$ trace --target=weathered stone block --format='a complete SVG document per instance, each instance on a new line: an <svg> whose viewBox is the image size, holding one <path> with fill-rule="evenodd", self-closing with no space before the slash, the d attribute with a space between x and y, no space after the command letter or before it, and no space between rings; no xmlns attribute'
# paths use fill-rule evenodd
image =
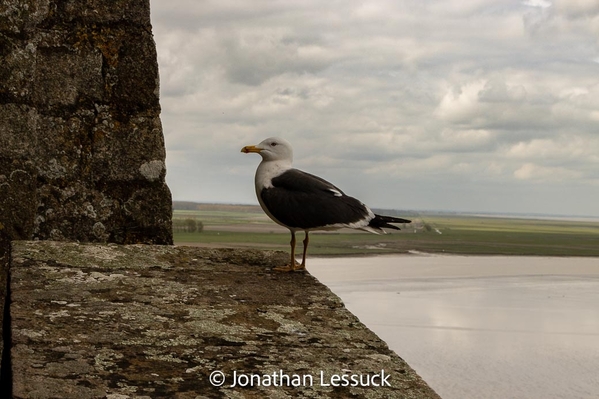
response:
<svg viewBox="0 0 599 399"><path fill-rule="evenodd" d="M165 181L165 149L160 117L157 57L150 26L149 1L123 0L18 1L8 0L0 4L0 194L2 200L0 220L16 238L172 244L171 221L171 196Z"/></svg>
<svg viewBox="0 0 599 399"><path fill-rule="evenodd" d="M32 42L7 36L0 30L0 56L3 62L0 65L0 98L0 103L11 102L28 102L33 89L33 85L36 62L36 46Z"/></svg>
<svg viewBox="0 0 599 399"><path fill-rule="evenodd" d="M26 239L32 237L36 215L37 201L36 178L36 174L34 166L32 162L16 158L7 158L0 155L0 225L4 234L13 239Z"/></svg>
<svg viewBox="0 0 599 399"><path fill-rule="evenodd" d="M0 341L0 355L2 359L2 363L0 366L0 396L5 394L3 387L10 378L10 372L3 368L7 367L11 367L11 365L5 362L5 354L8 359L10 350L9 342L5 343L5 332L9 332L4 330L5 324L5 306L10 299L8 296L8 290L10 258L10 253L11 249L9 237L4 230L3 226L0 223L0 337L3 337ZM3 352L6 347L7 353Z"/></svg>
<svg viewBox="0 0 599 399"><path fill-rule="evenodd" d="M83 3L79 0L68 0L61 2L61 16L65 21L80 20L86 23L91 23L98 22L107 23L126 22L130 24L150 25L150 10L146 1L114 0L88 0Z"/></svg>
<svg viewBox="0 0 599 399"><path fill-rule="evenodd" d="M70 51L61 46L57 48L38 48L36 60L36 70L33 95L33 103L40 108L51 108L57 106L75 106L79 103L92 104L102 100L104 82L102 74L102 55L100 51L82 51L78 52Z"/></svg>
<svg viewBox="0 0 599 399"><path fill-rule="evenodd" d="M0 155L9 158L18 158L29 159L34 158L38 155L37 146L37 129L38 117L36 109L26 105L14 104L0 104ZM5 174L8 170L0 169L0 174Z"/></svg>
<svg viewBox="0 0 599 399"><path fill-rule="evenodd" d="M119 59L115 66L115 71L118 77L118 81L114 88L115 102L120 104L120 109L123 114L144 113L151 109L159 108L159 91L158 68L157 62L140 63L139 60L156 60L157 58L154 41L150 33L143 31L129 32L124 36L119 51Z"/></svg>
<svg viewBox="0 0 599 399"><path fill-rule="evenodd" d="M164 142L160 120L157 116L145 116L138 114L125 122L121 122L108 113L103 113L103 120L94 127L93 132L91 167L95 172L94 177L97 181L106 180L126 181L135 180L157 181L164 179L166 171L164 164L166 153L164 149ZM162 169L157 177L148 179L142 171L146 170L149 162L162 162ZM131 153L131 148L135 148L139 150Z"/></svg>
<svg viewBox="0 0 599 399"><path fill-rule="evenodd" d="M47 18L50 12L51 0L3 0L0 4L0 31L5 31L15 34L24 32L36 28L43 20Z"/></svg>

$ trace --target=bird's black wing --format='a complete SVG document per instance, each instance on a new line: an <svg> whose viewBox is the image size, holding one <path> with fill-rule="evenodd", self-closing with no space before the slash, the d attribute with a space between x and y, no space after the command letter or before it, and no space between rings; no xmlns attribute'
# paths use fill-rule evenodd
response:
<svg viewBox="0 0 599 399"><path fill-rule="evenodd" d="M289 227L301 229L316 228L340 223L345 224L354 223L368 217L368 209L358 200L346 195L338 188L320 177L295 169L291 169L272 179L273 187L263 189L260 195L266 207L277 220Z"/></svg>

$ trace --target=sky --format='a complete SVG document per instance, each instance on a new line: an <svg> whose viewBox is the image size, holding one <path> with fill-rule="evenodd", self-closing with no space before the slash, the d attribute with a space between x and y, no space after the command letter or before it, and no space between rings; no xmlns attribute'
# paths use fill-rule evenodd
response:
<svg viewBox="0 0 599 399"><path fill-rule="evenodd" d="M285 137L294 147L294 167L323 177L372 208L592 216L599 216L599 0L416 0L369 1L263 0L151 0L153 31L157 47L160 76L161 115L167 151L167 182L175 200L247 204L257 204L253 180L260 155L240 153L241 148L272 136Z"/></svg>

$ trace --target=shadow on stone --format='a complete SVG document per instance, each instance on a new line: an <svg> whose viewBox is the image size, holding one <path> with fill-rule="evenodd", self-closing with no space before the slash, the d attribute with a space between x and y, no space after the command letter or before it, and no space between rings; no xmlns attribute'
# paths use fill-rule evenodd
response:
<svg viewBox="0 0 599 399"><path fill-rule="evenodd" d="M11 289L10 284L10 268L11 246L6 234L0 229L0 304L2 311L2 317L0 321L2 341L0 344L1 360L0 367L0 397L7 398L12 398L12 370L11 357L12 335L10 311L10 293Z"/></svg>

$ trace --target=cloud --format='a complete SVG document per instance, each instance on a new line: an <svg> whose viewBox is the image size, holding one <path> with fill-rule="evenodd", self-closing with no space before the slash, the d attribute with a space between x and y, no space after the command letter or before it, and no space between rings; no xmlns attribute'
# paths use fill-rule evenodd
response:
<svg viewBox="0 0 599 399"><path fill-rule="evenodd" d="M527 161L514 172L514 176L518 179L550 181L561 181L565 179L574 179L580 181L586 181L592 184L599 182L599 154L597 150L599 146L599 138L593 137L573 135L565 135L557 137L518 142L510 147L506 154L507 158L517 161Z"/></svg>
<svg viewBox="0 0 599 399"><path fill-rule="evenodd" d="M514 172L514 176L518 179L525 180L548 181L556 181L576 179L582 176L580 172L560 167L551 167L543 166L532 163L526 163Z"/></svg>
<svg viewBox="0 0 599 399"><path fill-rule="evenodd" d="M522 159L564 159L579 158L584 155L589 155L592 149L586 146L586 140L580 137L564 137L558 140L554 139L535 139L525 142L518 142L509 149L508 154L514 157Z"/></svg>
<svg viewBox="0 0 599 399"><path fill-rule="evenodd" d="M389 187L401 186L408 178L415 186L413 208L429 201L423 198L442 182L455 189L456 201L462 186L465 205L472 196L467 181L521 189L523 181L558 186L569 180L583 187L598 187L599 85L596 78L599 55L599 8L596 1L542 0L514 1L495 0L373 1L254 1L250 3L226 1L152 0L152 18L160 65L162 115L168 154L168 177L175 199L196 191L199 200L208 196L199 188L194 191L184 181L193 178L213 187L212 176L220 176L224 202L247 194L238 184L243 178L251 183L255 161L237 154L242 145L257 143L267 136L284 136L294 144L297 166L345 182L377 181L378 176L388 176L392 181L369 191L384 206L393 207L392 196L384 194ZM525 201L514 199L505 203L505 209L516 209ZM549 199L548 209L559 209L558 199ZM174 175L186 171L186 179Z"/></svg>
<svg viewBox="0 0 599 399"><path fill-rule="evenodd" d="M526 6L534 7L547 8L551 6L553 6L552 5L551 1L547 0L527 0L522 2L522 4Z"/></svg>
<svg viewBox="0 0 599 399"><path fill-rule="evenodd" d="M264 29L258 29L253 32L239 32L235 34L229 34L222 31L219 35L219 46L226 54L225 62L221 64L225 71L226 79L233 83L238 83L255 86L263 83L267 80L282 74L315 74L327 67L332 59L327 51L316 43L303 43L291 34L283 29L268 30Z"/></svg>
<svg viewBox="0 0 599 399"><path fill-rule="evenodd" d="M594 0L553 0L553 2L541 1L528 2L524 4L533 6L530 12L524 15L525 26L530 34L538 40L543 40L549 43L556 40L563 42L570 42L577 49L582 49L585 53L591 51L597 53L599 49L599 4Z"/></svg>
<svg viewBox="0 0 599 399"><path fill-rule="evenodd" d="M554 0L553 5L557 14L565 16L569 18L593 18L599 15L599 3L594 0Z"/></svg>

